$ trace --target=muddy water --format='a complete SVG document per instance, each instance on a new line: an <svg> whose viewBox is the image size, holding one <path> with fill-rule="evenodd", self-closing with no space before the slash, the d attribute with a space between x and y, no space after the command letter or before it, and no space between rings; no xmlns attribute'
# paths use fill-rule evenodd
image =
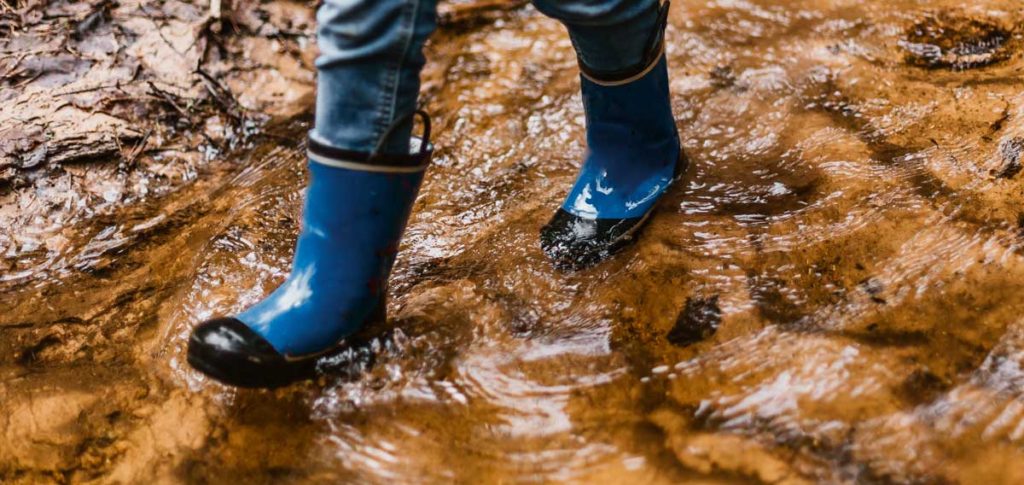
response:
<svg viewBox="0 0 1024 485"><path fill-rule="evenodd" d="M139 199L106 216L59 219L75 234L50 250L10 251L0 316L0 406L6 416L0 470L2 481L363 482L809 483L1022 483L1024 476L1024 208L1021 152L1024 147L1024 9L1015 1L769 1L676 2L668 33L674 111L693 165L682 184L667 197L637 245L598 267L570 275L553 270L537 247L537 232L570 185L583 150L583 120L572 48L558 25L529 10L512 13L490 26L445 31L432 46L423 95L437 123L439 153L417 204L393 281L389 323L353 339L351 351L334 358L321 382L272 392L235 391L206 380L184 364L183 350L190 327L211 315L241 311L285 278L298 222L305 173L301 140L309 115L271 122L252 148L211 164L189 182L166 194ZM16 229L44 233L52 217ZM70 203L52 213L80 215Z"/></svg>

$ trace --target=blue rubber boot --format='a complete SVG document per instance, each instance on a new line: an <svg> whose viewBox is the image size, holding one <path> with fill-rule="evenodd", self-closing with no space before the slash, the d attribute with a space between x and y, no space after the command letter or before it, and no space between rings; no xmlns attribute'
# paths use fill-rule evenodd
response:
<svg viewBox="0 0 1024 485"><path fill-rule="evenodd" d="M541 247L558 268L571 270L581 269L597 263L628 244L650 216L657 202L666 191L686 170L688 162L681 148L670 102L667 67L663 46L668 7L667 1L662 7L645 56L635 67L616 73L594 73L581 63L582 94L586 115L588 154L575 183L561 207L541 232Z"/></svg>
<svg viewBox="0 0 1024 485"><path fill-rule="evenodd" d="M194 330L189 342L188 361L196 369L226 384L242 387L272 388L313 377L318 358L337 349L343 339L370 324L384 320L387 284L400 241L430 158L429 121L421 111L424 123L424 137L412 140L415 153L398 156L361 153L341 150L319 143L311 137L309 144L310 183L307 189L302 225L290 275L271 295L236 317L219 318L202 323Z"/></svg>

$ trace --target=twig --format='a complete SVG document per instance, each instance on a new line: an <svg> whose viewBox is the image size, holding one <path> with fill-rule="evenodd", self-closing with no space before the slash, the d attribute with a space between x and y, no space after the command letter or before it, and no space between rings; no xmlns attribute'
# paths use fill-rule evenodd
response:
<svg viewBox="0 0 1024 485"><path fill-rule="evenodd" d="M222 105L226 114L231 117L236 121L241 121L242 117L235 111L244 111L244 109L229 89L201 68L197 68L195 72L200 76L211 95ZM229 99L226 101L222 98L226 96Z"/></svg>
<svg viewBox="0 0 1024 485"><path fill-rule="evenodd" d="M139 156L144 152L148 139L153 132L153 128L151 126L137 144L133 148L126 158L125 163L127 169L133 169ZM121 156L124 156L123 151Z"/></svg>
<svg viewBox="0 0 1024 485"><path fill-rule="evenodd" d="M169 104L179 112L184 117L189 121L190 125L194 125L188 112L187 112L176 103L174 99L175 96L159 88L151 81L146 81L152 91L160 98Z"/></svg>
<svg viewBox="0 0 1024 485"><path fill-rule="evenodd" d="M175 95L164 91L155 86L151 81L147 81L154 93L177 110L185 119L194 130L196 128L196 124L189 113L182 108L174 101ZM201 129L197 130L198 134L203 137L206 141L220 150L224 149L222 145L213 140L205 131Z"/></svg>
<svg viewBox="0 0 1024 485"><path fill-rule="evenodd" d="M29 78L28 78L17 84L14 87L19 90L25 86L33 82L39 78L42 77L42 73L37 73Z"/></svg>
<svg viewBox="0 0 1024 485"><path fill-rule="evenodd" d="M5 80L19 67L21 63L27 55L23 53L17 57L13 64L10 65L10 66L2 76L0 76L0 80ZM1 3L4 0L0 0Z"/></svg>
<svg viewBox="0 0 1024 485"><path fill-rule="evenodd" d="M114 84L110 85L102 85L94 86L66 92L55 93L56 96L70 95L77 94L94 91L105 89L119 89L124 86L131 85L137 81L130 80L122 84L120 81Z"/></svg>
<svg viewBox="0 0 1024 485"><path fill-rule="evenodd" d="M43 54L50 54L62 51L64 47L59 47L57 48L50 48L35 50L16 52L18 53L6 53L0 54L0 59L6 59L12 57L32 55Z"/></svg>

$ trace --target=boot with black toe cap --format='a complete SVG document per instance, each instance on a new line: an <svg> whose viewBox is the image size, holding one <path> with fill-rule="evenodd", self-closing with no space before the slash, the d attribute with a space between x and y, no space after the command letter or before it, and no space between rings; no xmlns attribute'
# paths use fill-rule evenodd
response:
<svg viewBox="0 0 1024 485"><path fill-rule="evenodd" d="M423 119L424 135L412 140L410 153L401 155L380 154L380 145L371 154L341 150L320 142L312 135L308 145L310 182L307 189L301 229L290 275L272 294L241 314L206 321L193 330L186 357L194 368L225 384L249 388L272 388L315 377L318 359L339 349L344 338L371 324L384 320L387 284L401 239L431 156L429 119L422 111L416 111ZM410 120L406 116L393 126Z"/></svg>
<svg viewBox="0 0 1024 485"><path fill-rule="evenodd" d="M588 152L574 185L555 215L541 230L540 241L542 249L558 268L565 270L583 269L603 260L631 242L668 189L686 170L688 162L682 149L671 108L666 57L664 51L664 34L669 6L667 1L661 9L642 61L620 72L594 72L580 60L582 95L585 110Z"/></svg>

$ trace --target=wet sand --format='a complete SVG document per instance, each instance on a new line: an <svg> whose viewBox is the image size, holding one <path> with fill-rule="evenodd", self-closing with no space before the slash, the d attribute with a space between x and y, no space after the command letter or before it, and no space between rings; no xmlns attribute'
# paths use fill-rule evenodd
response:
<svg viewBox="0 0 1024 485"><path fill-rule="evenodd" d="M388 324L360 335L319 381L272 392L236 391L206 380L183 363L189 329L211 315L238 312L274 288L287 274L306 175L302 139L309 126L313 85L312 11L305 5L279 1L239 8L213 33L205 8L168 1L159 12L126 0L104 12L98 24L81 29L94 7L52 6L29 30L4 37L0 168L0 482L329 483L1023 483L1024 471L1024 174L1024 8L1017 1L693 1L675 1L667 34L674 112L693 165L681 184L668 195L635 246L595 268L570 274L554 270L540 251L536 235L571 184L584 148L583 116L573 49L560 26L533 11L469 2L445 5L445 24L430 46L423 96L436 125L438 152L415 210L392 282ZM79 58L43 62L69 47ZM12 64L32 44L38 52Z"/></svg>

